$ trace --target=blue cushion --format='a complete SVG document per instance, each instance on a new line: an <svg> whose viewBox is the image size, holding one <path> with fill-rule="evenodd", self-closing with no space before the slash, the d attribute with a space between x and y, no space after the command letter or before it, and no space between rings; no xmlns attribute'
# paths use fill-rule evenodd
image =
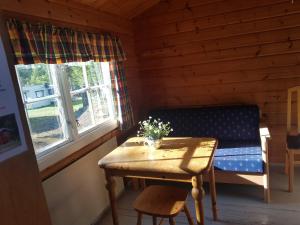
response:
<svg viewBox="0 0 300 225"><path fill-rule="evenodd" d="M240 147L218 148L216 151L214 161L214 165L216 169L224 171L229 171L248 172L263 173L264 169L264 163L262 157L262 150L260 146L248 146L244 147Z"/></svg>
<svg viewBox="0 0 300 225"><path fill-rule="evenodd" d="M155 118L159 118L165 121L169 121L174 131L169 135L175 137L185 136L198 137L216 137L220 142L227 141L260 141L259 132L259 110L257 106L248 105L244 106L230 106L216 107L196 108L155 110L149 114Z"/></svg>

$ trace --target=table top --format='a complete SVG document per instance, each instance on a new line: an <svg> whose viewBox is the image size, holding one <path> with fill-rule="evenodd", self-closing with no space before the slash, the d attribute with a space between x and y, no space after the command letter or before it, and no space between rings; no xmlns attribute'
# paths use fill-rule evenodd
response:
<svg viewBox="0 0 300 225"><path fill-rule="evenodd" d="M152 149L148 146L144 146L144 138L140 137L135 137L128 140L100 160L98 164L101 168L115 170L137 171L142 172L152 172L178 174L185 174L198 175L208 170L212 162L215 149L217 145L217 140L213 138L194 138L190 137L170 138L164 138L162 145L159 149Z"/></svg>

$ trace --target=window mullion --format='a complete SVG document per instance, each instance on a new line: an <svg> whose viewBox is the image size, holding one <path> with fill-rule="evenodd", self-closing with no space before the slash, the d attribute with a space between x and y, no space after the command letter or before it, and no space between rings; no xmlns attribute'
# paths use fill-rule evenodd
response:
<svg viewBox="0 0 300 225"><path fill-rule="evenodd" d="M89 109L91 114L92 120L92 124L95 125L95 120L94 111L92 106L91 95L89 88L89 85L87 77L86 64L87 63L84 63L82 64L83 76L86 88L88 88L87 92L86 92L87 94L89 106Z"/></svg>
<svg viewBox="0 0 300 225"><path fill-rule="evenodd" d="M100 64L101 69L100 67L99 69L101 70L104 82L104 87L101 89L103 90L108 102L107 102L109 110L110 117L113 117L115 120L116 111L115 113L114 101L112 96L111 79L112 74L110 74L109 70L107 71L103 71L102 64Z"/></svg>
<svg viewBox="0 0 300 225"><path fill-rule="evenodd" d="M39 102L47 100L56 99L62 97L59 95L51 95L43 97L27 100L23 99L24 103L28 104L33 103Z"/></svg>
<svg viewBox="0 0 300 225"><path fill-rule="evenodd" d="M24 93L21 81L19 72L17 68L15 69L17 76L18 81L20 92L21 90L21 95L24 106L25 106L26 99L25 99L23 95L24 95Z"/></svg>
<svg viewBox="0 0 300 225"><path fill-rule="evenodd" d="M75 119L72 118L73 114L72 107L72 102L71 105L71 109L68 103L70 101L68 97L70 96L68 83L64 81L66 76L64 71L61 70L63 69L57 69L58 65L51 64L50 67L50 73L53 77L54 82L56 82L58 88L61 96L59 99L59 107L63 112L64 116L62 117L64 118L63 122L65 126L64 127L65 132L69 135L69 139L74 140L78 134L77 132L76 125L76 119L74 118Z"/></svg>
<svg viewBox="0 0 300 225"><path fill-rule="evenodd" d="M70 92L72 96L86 92L90 89L88 88L80 88L82 89L74 90Z"/></svg>

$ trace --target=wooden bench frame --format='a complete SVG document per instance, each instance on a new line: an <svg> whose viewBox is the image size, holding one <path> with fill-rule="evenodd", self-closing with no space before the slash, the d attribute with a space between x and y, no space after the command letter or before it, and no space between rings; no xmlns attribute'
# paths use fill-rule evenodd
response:
<svg viewBox="0 0 300 225"><path fill-rule="evenodd" d="M248 173L232 172L228 172L217 170L215 170L215 177L216 183L242 184L251 185L257 185L263 187L264 193L264 201L267 203L271 202L270 201L270 195L269 172L269 162L268 143L271 137L268 128L264 124L260 124L260 137L261 141L262 155L264 163L264 173Z"/></svg>

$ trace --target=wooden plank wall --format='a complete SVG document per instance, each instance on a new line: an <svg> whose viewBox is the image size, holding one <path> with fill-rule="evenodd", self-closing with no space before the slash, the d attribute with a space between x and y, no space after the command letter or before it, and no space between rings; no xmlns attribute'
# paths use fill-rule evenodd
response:
<svg viewBox="0 0 300 225"><path fill-rule="evenodd" d="M270 128L272 138L270 154L271 162L283 162L285 145L286 110L287 88L300 84L300 2L295 0L293 5L290 0L250 0L246 1L234 0L171 0L162 2L134 20L137 53L139 58L140 72L144 91L147 95L149 108L164 107L175 107L209 105L240 104L257 104L261 108L262 114Z"/></svg>
<svg viewBox="0 0 300 225"><path fill-rule="evenodd" d="M70 5L54 3L47 0L26 0L22 1L18 0L0 0L0 11L3 10L5 14L7 12L13 16L26 19L26 20L51 22L63 26L73 26L79 29L86 29L94 31L109 31L115 33L120 37L127 55L127 60L125 65L129 94L131 98L136 121L142 113L141 110L141 88L136 54L135 54L132 23L125 19L105 13L102 13L89 7L75 4Z"/></svg>

